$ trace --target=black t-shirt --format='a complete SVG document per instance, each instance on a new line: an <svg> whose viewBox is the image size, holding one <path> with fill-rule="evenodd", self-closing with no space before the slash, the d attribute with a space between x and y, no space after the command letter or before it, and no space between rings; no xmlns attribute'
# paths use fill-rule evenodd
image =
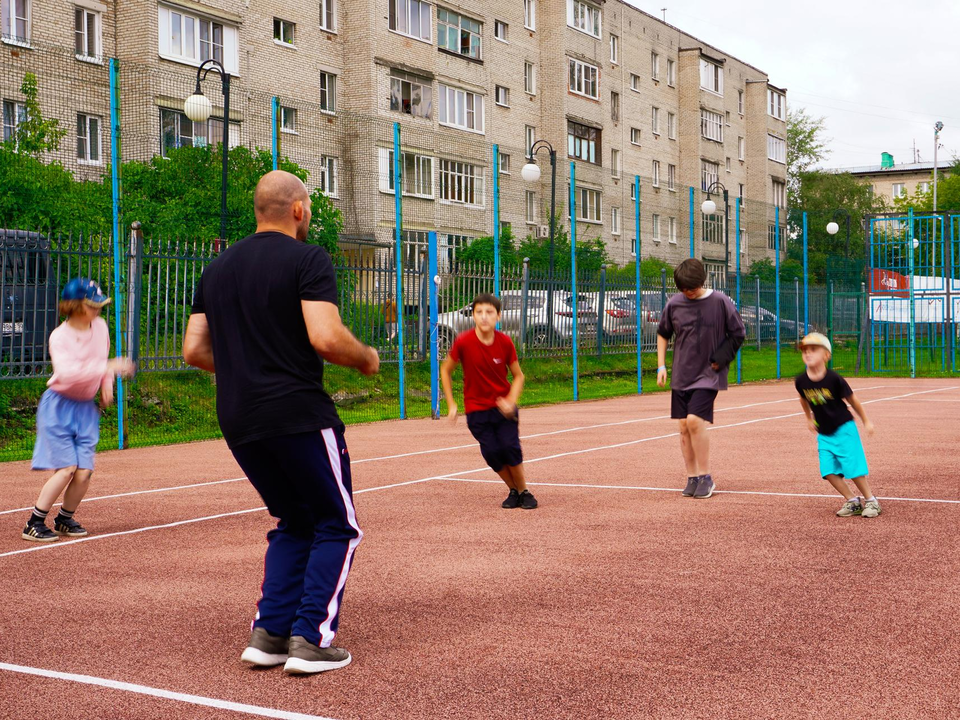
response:
<svg viewBox="0 0 960 720"><path fill-rule="evenodd" d="M795 378L795 386L799 394L810 405L819 434L832 435L845 423L853 420L853 416L844 400L852 396L853 392L846 380L835 371L828 369L825 376L820 381L812 381L804 371Z"/></svg>
<svg viewBox="0 0 960 720"><path fill-rule="evenodd" d="M304 432L339 426L340 422L335 406L323 386L323 362L309 342L300 300L337 302L336 276L329 254L320 247L308 245L280 232L256 233L229 248L206 268L196 288L192 312L207 315L217 376L217 414L224 437L230 447L269 437Z"/></svg>

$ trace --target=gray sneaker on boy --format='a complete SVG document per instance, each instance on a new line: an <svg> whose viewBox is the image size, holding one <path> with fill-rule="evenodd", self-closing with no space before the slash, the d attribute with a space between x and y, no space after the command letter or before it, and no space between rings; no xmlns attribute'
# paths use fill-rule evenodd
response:
<svg viewBox="0 0 960 720"><path fill-rule="evenodd" d="M698 480L697 487L693 497L696 499L706 499L711 497L715 490L715 484L710 474L701 476Z"/></svg>
<svg viewBox="0 0 960 720"><path fill-rule="evenodd" d="M845 502L841 508L835 513L839 517L849 517L863 514L863 508L858 497Z"/></svg>
<svg viewBox="0 0 960 720"><path fill-rule="evenodd" d="M700 477L698 476L692 476L688 477L686 486L682 493L682 497L693 497L696 491Z"/></svg>
<svg viewBox="0 0 960 720"><path fill-rule="evenodd" d="M862 511L862 517L867 518L876 518L882 511L879 502L875 499L865 501Z"/></svg>

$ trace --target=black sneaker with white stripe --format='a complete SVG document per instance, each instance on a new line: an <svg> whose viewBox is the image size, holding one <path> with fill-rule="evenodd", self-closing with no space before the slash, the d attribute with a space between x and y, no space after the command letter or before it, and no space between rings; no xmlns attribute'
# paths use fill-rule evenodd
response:
<svg viewBox="0 0 960 720"><path fill-rule="evenodd" d="M88 531L84 528L74 518L67 518L59 514L55 522L55 533L58 535L72 537L82 537L88 535Z"/></svg>
<svg viewBox="0 0 960 720"><path fill-rule="evenodd" d="M58 536L43 523L35 522L28 522L22 532L22 538L26 540L38 542L53 542L58 540Z"/></svg>

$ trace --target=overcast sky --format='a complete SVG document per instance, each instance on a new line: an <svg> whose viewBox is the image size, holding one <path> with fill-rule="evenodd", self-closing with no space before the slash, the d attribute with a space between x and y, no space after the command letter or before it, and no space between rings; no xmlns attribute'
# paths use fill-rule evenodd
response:
<svg viewBox="0 0 960 720"><path fill-rule="evenodd" d="M933 161L933 124L937 120L944 122L938 160L950 159L960 154L960 0L925 0L921 2L882 2L862 0L807 0L803 2L756 0L626 0L631 4L660 19L666 6L666 22L766 72L774 85L788 88L788 108L804 107L812 115L825 117L829 151L823 167L879 165L882 151L893 153L896 164L912 162L914 141L922 162Z"/></svg>

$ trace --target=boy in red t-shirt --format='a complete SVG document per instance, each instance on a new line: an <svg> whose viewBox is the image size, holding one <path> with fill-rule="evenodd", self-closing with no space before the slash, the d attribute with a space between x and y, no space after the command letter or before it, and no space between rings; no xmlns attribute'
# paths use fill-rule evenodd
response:
<svg viewBox="0 0 960 720"><path fill-rule="evenodd" d="M450 420L456 422L458 410L452 391L452 374L458 363L462 363L464 376L464 402L468 428L480 444L481 454L490 467L501 477L511 490L502 504L503 508L535 509L538 502L526 487L522 463L522 452L519 439L517 402L522 391L524 380L512 339L495 328L500 319L501 303L494 294L480 293L473 302L474 329L463 332L457 337L441 367L441 376ZM513 378L512 383L507 380L508 367Z"/></svg>

